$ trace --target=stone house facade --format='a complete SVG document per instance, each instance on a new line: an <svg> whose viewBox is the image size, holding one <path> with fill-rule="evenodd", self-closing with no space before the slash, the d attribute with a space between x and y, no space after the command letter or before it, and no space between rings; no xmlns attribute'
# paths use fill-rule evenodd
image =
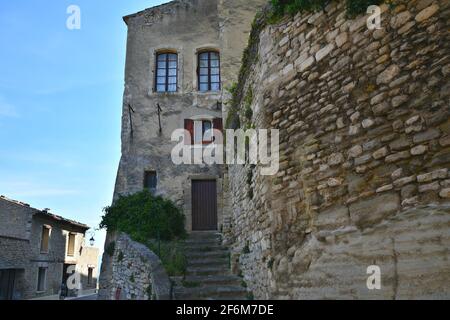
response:
<svg viewBox="0 0 450 320"><path fill-rule="evenodd" d="M195 203L195 192L208 190L208 186L196 186L196 181L215 181L212 194L217 194L217 213L214 228L223 232L225 242L231 246L233 270L242 276L256 299L424 299L449 297L449 199L450 195L449 148L449 44L446 33L450 22L448 1L428 0L396 1L394 6L381 5L382 29L368 30L366 14L351 19L346 15L345 1L332 1L319 12L303 12L269 25L264 14L255 20L252 34L247 41L250 24L258 8L268 1L175 1L124 18L129 30L122 130L122 157L118 173L115 196L139 191L146 187L176 201L186 214L188 231L198 230L196 216L203 213ZM274 176L260 175L260 166L245 165L215 166L174 166L169 154L174 144L169 138L174 129L204 128L202 120L225 118L230 112L237 114L242 125L259 129L280 129L280 171ZM211 58L206 59L206 74L201 71L201 53L219 53L220 89L212 92L200 90L200 77L205 74L209 89ZM236 91L241 100L235 110L226 104L230 96L224 89L237 80L246 41L250 44ZM382 290L371 290L367 285L369 266L378 266L381 271ZM111 262L104 256L101 286L111 293ZM250 117L244 114L248 96L252 96ZM176 76L169 65L176 60ZM108 234L107 245L115 236ZM159 61L159 53L167 55Z"/></svg>
<svg viewBox="0 0 450 320"><path fill-rule="evenodd" d="M97 286L98 260L98 249L85 246L85 233L90 227L81 223L66 219L48 212L33 208L27 204L9 199L2 196L0 202L0 273L1 277L0 288L0 299L58 299L62 282L67 281L70 276L69 272L76 272L80 277L81 290L76 292L94 290Z"/></svg>
<svg viewBox="0 0 450 320"><path fill-rule="evenodd" d="M243 51L246 45L252 21L258 8L265 4L265 0L177 0L124 17L128 31L122 125L122 155L118 171L114 197L135 193L147 188L159 195L172 199L184 211L187 232L205 230L221 230L223 222L224 202L223 193L223 167L219 165L208 166L204 165L174 164L171 159L172 150L177 143L171 140L172 133L178 129L187 129L191 134L191 141L186 142L193 153L214 142L215 137L207 135L208 129L221 130L224 124L222 114L230 95L227 89L237 78ZM104 254L101 285L107 287L112 278L110 257ZM111 233L107 236L106 247L113 241L114 237Z"/></svg>

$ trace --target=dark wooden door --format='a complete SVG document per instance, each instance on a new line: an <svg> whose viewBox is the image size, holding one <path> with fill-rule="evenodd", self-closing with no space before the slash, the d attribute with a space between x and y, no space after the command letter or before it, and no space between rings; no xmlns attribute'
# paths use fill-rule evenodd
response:
<svg viewBox="0 0 450 320"><path fill-rule="evenodd" d="M192 180L192 222L193 231L208 231L217 230L217 188L215 180Z"/></svg>

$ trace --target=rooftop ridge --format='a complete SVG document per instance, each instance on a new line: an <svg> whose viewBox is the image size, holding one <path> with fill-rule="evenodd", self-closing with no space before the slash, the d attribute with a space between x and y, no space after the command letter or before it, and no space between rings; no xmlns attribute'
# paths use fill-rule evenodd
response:
<svg viewBox="0 0 450 320"><path fill-rule="evenodd" d="M52 219L60 221L71 224L72 225L86 229L86 230L91 228L87 225L77 221L69 219L63 217L49 212L49 209L40 210L31 206L27 203L12 199L7 197L3 195L0 195L0 200L3 200L11 203L17 205L34 210L37 213L43 214Z"/></svg>

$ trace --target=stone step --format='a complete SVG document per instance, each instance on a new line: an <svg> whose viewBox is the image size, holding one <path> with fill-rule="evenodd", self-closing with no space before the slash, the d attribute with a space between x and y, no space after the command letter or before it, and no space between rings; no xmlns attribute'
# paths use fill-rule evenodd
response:
<svg viewBox="0 0 450 320"><path fill-rule="evenodd" d="M213 246L222 245L220 241L216 240L186 240L185 243L185 247L187 248L192 246L196 247L201 246L207 247L208 246Z"/></svg>
<svg viewBox="0 0 450 320"><path fill-rule="evenodd" d="M222 235L220 233L216 232L194 232L189 235L189 239L187 240L201 240L203 239L216 240L220 241L222 239Z"/></svg>
<svg viewBox="0 0 450 320"><path fill-rule="evenodd" d="M194 288L183 288L179 291L175 291L176 298L184 300L212 299L213 300L223 298L241 299L245 299L247 295L247 291L246 288L237 286L225 286L207 285L203 286Z"/></svg>
<svg viewBox="0 0 450 320"><path fill-rule="evenodd" d="M199 284L212 285L228 285L241 286L243 281L241 277L233 275L216 275L212 276L187 276L184 281L195 284L197 283Z"/></svg>
<svg viewBox="0 0 450 320"><path fill-rule="evenodd" d="M188 261L188 266L194 267L209 266L220 266L229 267L229 261L228 257L217 257L203 258L205 257L191 258L189 256Z"/></svg>
<svg viewBox="0 0 450 320"><path fill-rule="evenodd" d="M227 248L223 246L220 244L190 244L192 245L187 245L185 246L185 250L188 252L194 252L192 251L198 252L202 252L221 251L227 251Z"/></svg>
<svg viewBox="0 0 450 320"><path fill-rule="evenodd" d="M209 251L203 252L193 251L188 253L188 258L191 259L196 259L201 258L205 259L212 258L229 258L229 251L227 250L218 250L214 251Z"/></svg>
<svg viewBox="0 0 450 320"><path fill-rule="evenodd" d="M196 275L200 276L215 275L230 275L231 273L230 268L227 267L229 266L196 266L194 267L188 266L186 273L187 276L192 276Z"/></svg>

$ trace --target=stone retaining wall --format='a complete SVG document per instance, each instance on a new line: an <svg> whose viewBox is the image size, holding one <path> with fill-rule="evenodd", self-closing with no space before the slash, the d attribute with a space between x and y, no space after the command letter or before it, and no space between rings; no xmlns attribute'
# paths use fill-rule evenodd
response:
<svg viewBox="0 0 450 320"><path fill-rule="evenodd" d="M280 129L280 172L275 176L261 176L257 167L230 166L227 178L231 211L225 241L233 244L234 258L256 298L287 298L302 299L325 298L384 298L388 299L417 298L449 298L450 220L449 216L450 180L449 170L450 158L450 57L449 42L450 5L449 1L414 0L397 2L392 8L382 4L382 29L370 31L366 26L367 16L360 16L353 20L347 20L343 1L334 2L318 13L304 13L263 28L257 39L251 39L258 51L257 59L247 64L248 76L237 87L243 91L240 109L241 125ZM367 269L371 264L381 267L382 290L371 291L366 287ZM251 121L245 120L245 98L251 89L253 93Z"/></svg>
<svg viewBox="0 0 450 320"><path fill-rule="evenodd" d="M109 300L171 300L171 284L168 276L161 263L160 259L151 251L145 246L139 243L132 241L129 236L121 233L115 242L114 249L114 254L112 258L112 270L113 268L112 280L109 287L110 293Z"/></svg>

